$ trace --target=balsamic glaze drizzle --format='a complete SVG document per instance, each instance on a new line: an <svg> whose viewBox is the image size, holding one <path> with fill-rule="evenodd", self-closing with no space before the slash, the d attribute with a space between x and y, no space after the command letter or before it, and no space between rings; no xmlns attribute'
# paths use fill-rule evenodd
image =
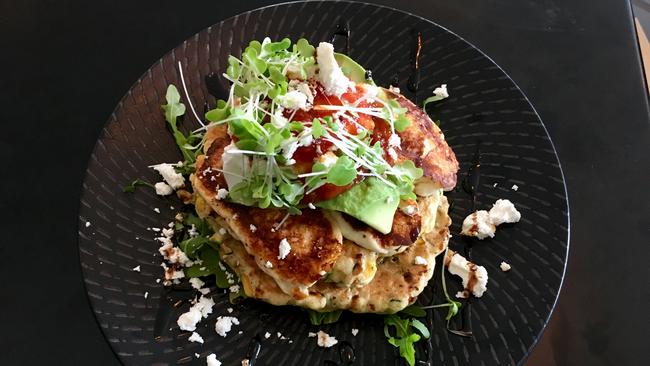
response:
<svg viewBox="0 0 650 366"><path fill-rule="evenodd" d="M334 45L336 40L337 36L345 37L345 54L349 56L350 52L350 39L351 33L349 25L350 23L346 22L342 24L341 23L337 24L336 29L332 34L330 38L330 43Z"/></svg>
<svg viewBox="0 0 650 366"><path fill-rule="evenodd" d="M416 94L419 88L420 76L420 62L422 51L423 42L422 39L422 33L418 31L416 34L414 48L412 53L411 72L407 82L407 89ZM417 93L416 95L416 103L417 101Z"/></svg>

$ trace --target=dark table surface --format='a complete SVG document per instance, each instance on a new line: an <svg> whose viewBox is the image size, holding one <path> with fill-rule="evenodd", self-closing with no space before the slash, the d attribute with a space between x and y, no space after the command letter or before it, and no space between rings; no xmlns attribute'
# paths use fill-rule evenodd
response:
<svg viewBox="0 0 650 366"><path fill-rule="evenodd" d="M123 93L160 56L194 33L227 17L273 1L104 1L4 0L0 2L0 125L0 154L4 167L0 184L2 284L0 296L0 364L119 365L101 333L86 299L78 260L77 239L77 213L80 188L86 163L99 131ZM567 179L571 217L571 235L569 263L559 303L547 329L526 364L531 365L642 365L648 341L648 303L650 299L648 256L650 249L650 115L630 8L626 1L560 0L470 0L420 1L393 3L378 1L425 17L447 27L480 48L511 75L538 110L556 146Z"/></svg>

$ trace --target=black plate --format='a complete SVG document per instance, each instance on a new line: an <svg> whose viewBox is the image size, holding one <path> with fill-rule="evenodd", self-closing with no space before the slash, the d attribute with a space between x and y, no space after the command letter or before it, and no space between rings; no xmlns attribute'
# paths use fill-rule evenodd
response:
<svg viewBox="0 0 650 366"><path fill-rule="evenodd" d="M213 103L204 76L223 73L229 53L238 55L250 40L269 36L274 39L307 37L314 44L350 30L349 55L371 70L377 83L385 86L396 80L407 96L421 101L443 82L449 85L451 97L428 109L432 117L438 120L461 164L458 190L449 193L454 234L465 216L472 210L472 198L460 186L480 146L480 180L475 206L479 209L489 208L497 198L509 198L523 214L521 223L499 229L494 239L481 242L465 241L455 234L450 247L465 253L470 246L472 260L486 267L490 275L487 294L465 306L465 321L470 315L473 340L453 335L445 330L444 311L431 313L428 320L432 328L432 339L418 344L418 360L438 365L478 364L487 365L520 364L536 342L553 309L564 274L568 242L568 209L564 181L554 148L538 115L512 80L484 54L453 33L423 18L388 8L347 2L313 2L286 4L257 9L223 21L195 35L155 63L128 91L116 108L97 143L87 170L80 208L79 246L86 289L100 326L121 361L127 365L191 363L205 365L205 355L215 352L224 365L238 365L250 350L251 339L258 338L262 345L256 365L297 365L344 364L368 365L401 364L396 350L385 341L381 316L345 314L337 325L312 327L302 311L290 307L274 307L250 300L234 307L234 314L242 322L224 339L214 332L215 316L224 315L229 306L227 295L214 290L215 312L197 328L207 342L203 345L187 342L188 333L179 332L174 319L190 305L171 306L176 300L191 297L192 291L166 291L156 280L162 275L154 232L146 230L169 222L180 205L178 201L161 199L146 188L128 196L121 188L137 177L155 181L158 176L146 166L157 163L178 161L180 156L166 126L160 108L168 82L181 86L176 62L182 62L192 101L201 114L205 103ZM419 91L415 94L406 87L412 72L412 57L417 31L423 35ZM314 338L307 338L307 332L324 329L342 342L329 349L317 348ZM440 302L440 275L439 270L420 299L421 303ZM458 279L447 277L452 294L461 288ZM345 37L336 36L336 48L346 52ZM210 90L213 94L222 93L220 83L212 79ZM503 259L514 267L507 274L498 269ZM193 128L193 118L185 118L185 128ZM361 329L355 338L351 333L351 328ZM277 331L293 341L279 339ZM155 340L159 328L166 330ZM141 272L131 270L140 264ZM265 331L273 335L264 339Z"/></svg>

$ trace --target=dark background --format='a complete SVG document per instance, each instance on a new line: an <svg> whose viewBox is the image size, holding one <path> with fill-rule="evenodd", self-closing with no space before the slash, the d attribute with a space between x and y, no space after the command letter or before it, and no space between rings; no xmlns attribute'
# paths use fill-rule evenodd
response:
<svg viewBox="0 0 650 366"><path fill-rule="evenodd" d="M0 365L44 364L118 365L94 318L83 288L77 250L77 208L85 166L100 129L123 94L138 77L163 54L194 33L229 16L267 4L274 1L106 1L0 0L0 157L2 161L0 208L0 249L2 285L0 296ZM650 115L629 3L625 1L563 0L422 0L396 3L376 1L426 17L456 32L493 58L517 82L542 117L557 148L568 185L571 217L571 235L569 264L559 303L544 335L526 364L532 365L644 365L644 348L648 343L648 304L650 297L648 258L650 239Z"/></svg>

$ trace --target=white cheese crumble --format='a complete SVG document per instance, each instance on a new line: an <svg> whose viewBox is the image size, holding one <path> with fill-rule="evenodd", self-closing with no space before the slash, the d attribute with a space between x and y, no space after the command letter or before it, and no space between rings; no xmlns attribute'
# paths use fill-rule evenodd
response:
<svg viewBox="0 0 650 366"><path fill-rule="evenodd" d="M316 209L316 207L313 203L309 202L308 205L309 208L312 209Z"/></svg>
<svg viewBox="0 0 650 366"><path fill-rule="evenodd" d="M461 234L468 236L474 236L481 240L487 237L494 237L496 229L496 227L491 221L488 212L484 210L479 210L467 216L463 222L462 227Z"/></svg>
<svg viewBox="0 0 650 366"><path fill-rule="evenodd" d="M200 358L200 354L196 353L194 353L194 354L196 358Z"/></svg>
<svg viewBox="0 0 650 366"><path fill-rule="evenodd" d="M91 222L89 221L88 220L85 224L85 227L90 227L91 226Z"/></svg>
<svg viewBox="0 0 650 366"><path fill-rule="evenodd" d="M164 182L156 182L154 186L157 195L164 196L169 195L173 193L173 188Z"/></svg>
<svg viewBox="0 0 650 366"><path fill-rule="evenodd" d="M272 335L268 332L267 331L264 335L265 339L269 339L271 336Z"/></svg>
<svg viewBox="0 0 650 366"><path fill-rule="evenodd" d="M308 96L304 93L298 90L293 90L286 93L287 94L276 96L275 100L279 105L287 109L295 110L299 109L306 110L309 108L308 100Z"/></svg>
<svg viewBox="0 0 650 366"><path fill-rule="evenodd" d="M181 314L177 320L177 323L180 329L186 331L194 331L196 328L196 324L202 319L201 311L193 307L187 312Z"/></svg>
<svg viewBox="0 0 650 366"><path fill-rule="evenodd" d="M401 91L400 88L392 85L389 86L389 91L393 92L394 93L398 93L398 95Z"/></svg>
<svg viewBox="0 0 650 366"><path fill-rule="evenodd" d="M334 49L332 44L325 42L320 42L316 50L317 62L319 67L318 78L320 82L323 86L326 94L340 97L348 88L350 84L350 80L344 75L334 56Z"/></svg>
<svg viewBox="0 0 650 366"><path fill-rule="evenodd" d="M139 272L141 271L141 266L139 265L131 269L134 271Z"/></svg>
<svg viewBox="0 0 650 366"><path fill-rule="evenodd" d="M470 262L460 254L456 253L451 258L448 265L449 272L460 277L461 277L464 289L468 287L468 283L471 276L475 277L474 285L469 289L475 297L481 297L487 289L488 275L487 271L483 266L479 266Z"/></svg>
<svg viewBox="0 0 650 366"><path fill-rule="evenodd" d="M188 341L203 344L204 342L204 340L201 335L194 331L188 339Z"/></svg>
<svg viewBox="0 0 650 366"><path fill-rule="evenodd" d="M163 178L166 183L174 189L178 189L183 187L185 183L184 177L180 174L176 172L174 168L175 164L164 163L158 164L150 167L157 171Z"/></svg>
<svg viewBox="0 0 650 366"><path fill-rule="evenodd" d="M228 232L227 231L225 228L220 228L219 230L219 234L224 235Z"/></svg>
<svg viewBox="0 0 650 366"><path fill-rule="evenodd" d="M517 210L512 202L506 199L498 199L490 210L489 213L489 217L491 221L494 225L499 225L503 223L515 223L521 220L521 213Z"/></svg>
<svg viewBox="0 0 650 366"><path fill-rule="evenodd" d="M428 265L428 263L425 258L424 258L420 256L416 256L414 259L414 264L417 265Z"/></svg>
<svg viewBox="0 0 650 366"><path fill-rule="evenodd" d="M220 366L223 364L218 360L217 360L216 356L213 352L212 354L208 355L206 359L207 365L208 366Z"/></svg>
<svg viewBox="0 0 650 366"><path fill-rule="evenodd" d="M147 299L149 294L149 293L150 292L146 291L143 296L144 296L145 299Z"/></svg>
<svg viewBox="0 0 650 366"><path fill-rule="evenodd" d="M401 139L396 133L392 133L388 140L388 146L391 147L396 147L401 149Z"/></svg>
<svg viewBox="0 0 650 366"><path fill-rule="evenodd" d="M280 129L286 126L289 121L288 120L283 114L284 109L280 106L278 106L275 111L273 115L271 117L271 122L273 126ZM229 183L229 187L233 187L230 185Z"/></svg>
<svg viewBox="0 0 650 366"><path fill-rule="evenodd" d="M191 285L194 289L199 290L203 287L205 283L199 278L191 278L189 281Z"/></svg>
<svg viewBox="0 0 650 366"><path fill-rule="evenodd" d="M267 268L273 268L273 264L269 261L266 261L265 266Z"/></svg>
<svg viewBox="0 0 650 366"><path fill-rule="evenodd" d="M233 325L239 325L239 321L237 318L228 316L219 316L215 325L215 329L216 333L223 337L226 337L227 333L231 331Z"/></svg>
<svg viewBox="0 0 650 366"><path fill-rule="evenodd" d="M243 359L241 362L241 366L250 366L250 362L249 359Z"/></svg>
<svg viewBox="0 0 650 366"><path fill-rule="evenodd" d="M161 212L159 208L154 208L153 211L159 214L161 213L159 212Z"/></svg>
<svg viewBox="0 0 650 366"><path fill-rule="evenodd" d="M355 336L358 334L359 330L360 329L353 328L351 331L352 335Z"/></svg>
<svg viewBox="0 0 650 366"><path fill-rule="evenodd" d="M174 230L170 228L163 228L162 231L163 236L167 238L171 238L174 234Z"/></svg>
<svg viewBox="0 0 650 366"><path fill-rule="evenodd" d="M291 250L291 246L285 237L284 239L282 239L279 245L279 254L277 258L281 260L281 259L285 259L287 257Z"/></svg>
<svg viewBox="0 0 650 366"><path fill-rule="evenodd" d="M433 93L434 95L444 99L445 98L449 97L448 91L447 88L447 84L442 84L441 86L434 89Z"/></svg>
<svg viewBox="0 0 650 366"><path fill-rule="evenodd" d="M189 236L193 238L199 235L199 233L196 228L195 224L192 224L189 230L188 231Z"/></svg>
<svg viewBox="0 0 650 366"><path fill-rule="evenodd" d="M251 224L250 224L249 228L252 233L256 232L257 231L257 227L255 225Z"/></svg>
<svg viewBox="0 0 650 366"><path fill-rule="evenodd" d="M514 185L510 188L513 189L511 190L518 191L519 187L515 184L513 184Z"/></svg>
<svg viewBox="0 0 650 366"><path fill-rule="evenodd" d="M317 332L317 344L319 347L328 348L333 346L338 343L337 339L322 331Z"/></svg>
<svg viewBox="0 0 650 366"><path fill-rule="evenodd" d="M410 205L403 207L402 210L406 215L411 216L415 214L417 209L415 205Z"/></svg>
<svg viewBox="0 0 650 366"><path fill-rule="evenodd" d="M228 190L224 188L219 188L215 197L217 200L221 200L225 199L228 195Z"/></svg>
<svg viewBox="0 0 650 366"><path fill-rule="evenodd" d="M232 313L234 311L233 308L228 308L225 310L229 313Z"/></svg>
<svg viewBox="0 0 650 366"><path fill-rule="evenodd" d="M500 269L504 272L511 270L511 265L507 263L502 261L500 265Z"/></svg>
<svg viewBox="0 0 650 366"><path fill-rule="evenodd" d="M290 80L288 84L289 90L291 91L295 90L300 92L307 96L307 101L311 104L314 100L314 96L310 87L308 83L293 79L295 80Z"/></svg>
<svg viewBox="0 0 650 366"><path fill-rule="evenodd" d="M312 332L308 332L308 337L316 337L317 335L317 333Z"/></svg>

